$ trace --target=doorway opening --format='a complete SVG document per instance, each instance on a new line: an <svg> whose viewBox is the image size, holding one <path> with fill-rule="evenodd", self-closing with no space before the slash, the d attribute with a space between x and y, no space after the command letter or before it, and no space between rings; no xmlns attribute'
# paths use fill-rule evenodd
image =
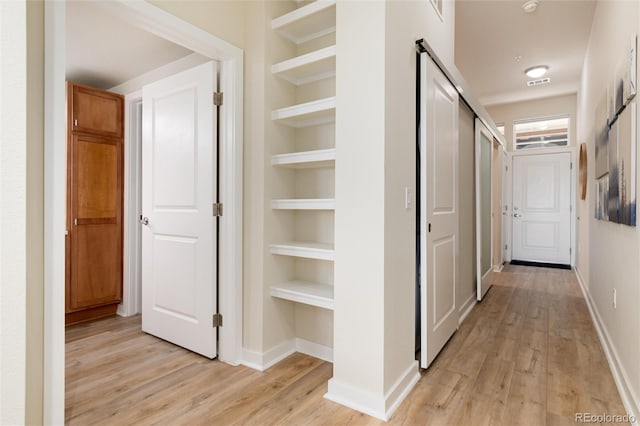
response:
<svg viewBox="0 0 640 426"><path fill-rule="evenodd" d="M219 360L238 365L241 356L242 342L242 105L243 70L242 50L145 2L99 2L105 13L110 13L128 23L210 59L218 60L221 65L221 88L225 95L225 107L220 113L220 152L221 162L220 197L225 203L225 216L220 227L220 308L225 314L225 327L220 332ZM64 270L64 236L66 179L65 138L65 68L66 2L46 2L45 7L45 137L45 288L44 423L62 423L64 419L64 343L65 339L64 316L65 283Z"/></svg>

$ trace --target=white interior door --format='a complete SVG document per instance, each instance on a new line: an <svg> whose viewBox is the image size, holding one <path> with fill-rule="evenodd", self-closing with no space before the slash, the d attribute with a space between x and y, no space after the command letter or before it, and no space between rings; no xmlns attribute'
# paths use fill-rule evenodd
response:
<svg viewBox="0 0 640 426"><path fill-rule="evenodd" d="M421 102L420 157L421 167L421 234L420 238L421 250L420 268L421 314L421 367L427 368L442 348L457 329L459 316L455 298L456 293L458 244L458 93L444 75L426 54L421 54Z"/></svg>
<svg viewBox="0 0 640 426"><path fill-rule="evenodd" d="M216 70L214 62L209 62L143 87L142 210L143 220L142 243L142 330L210 358L217 356L217 329L212 326L212 316L216 311L216 219L212 214L212 204L216 202L217 159L216 116L212 100L216 81Z"/></svg>
<svg viewBox="0 0 640 426"><path fill-rule="evenodd" d="M476 133L475 138L476 156L476 216L477 294L477 300L480 302L492 284L493 244L493 229L492 206L493 185L492 174L493 140L493 136L480 120L476 117Z"/></svg>
<svg viewBox="0 0 640 426"><path fill-rule="evenodd" d="M570 254L571 197L570 182L571 170L571 154L566 153L513 156L513 245L512 260L562 264L570 265Z"/></svg>

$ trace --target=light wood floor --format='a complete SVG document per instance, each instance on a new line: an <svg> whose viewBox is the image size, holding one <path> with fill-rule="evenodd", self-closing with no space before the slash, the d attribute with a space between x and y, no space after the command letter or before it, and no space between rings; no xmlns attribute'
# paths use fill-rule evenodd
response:
<svg viewBox="0 0 640 426"><path fill-rule="evenodd" d="M625 414L624 410L576 279L571 271L515 266L508 266L497 277L486 299L476 307L391 419L390 424L423 425L432 424L473 425L497 424L512 425L574 424L574 412ZM66 419L69 424L89 425L162 424L248 424L255 425L278 424L384 424L377 420L324 399L328 380L332 375L332 365L301 354L295 354L263 373L244 367L232 367L216 361L209 361L140 331L140 317L107 319L68 328L66 351Z"/></svg>

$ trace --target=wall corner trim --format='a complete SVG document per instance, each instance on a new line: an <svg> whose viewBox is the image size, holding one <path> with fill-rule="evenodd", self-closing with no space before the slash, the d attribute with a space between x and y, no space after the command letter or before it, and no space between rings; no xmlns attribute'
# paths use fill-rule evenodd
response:
<svg viewBox="0 0 640 426"><path fill-rule="evenodd" d="M240 363L245 366L260 371L264 371L296 352L298 352L329 362L333 362L333 349L329 347L300 338L294 338L285 341L264 352L253 351L247 349L243 349L242 359Z"/></svg>
<svg viewBox="0 0 640 426"><path fill-rule="evenodd" d="M459 310L460 314L459 318L458 325L461 325L463 322L471 312L475 306L477 302L476 294L474 292L469 298L461 307Z"/></svg>
<svg viewBox="0 0 640 426"><path fill-rule="evenodd" d="M404 372L384 396L360 389L338 381L334 378L330 379L328 383L328 391L324 397L329 400L369 415L387 422L401 403L421 378L417 362L412 362L408 369Z"/></svg>
<svg viewBox="0 0 640 426"><path fill-rule="evenodd" d="M606 357L616 385L624 406L629 416L634 416L635 420L632 424L636 426L640 425L638 417L640 414L640 400L629 385L630 382L627 374L613 345L608 331L588 290L588 287L577 265L574 270L598 335L600 342Z"/></svg>

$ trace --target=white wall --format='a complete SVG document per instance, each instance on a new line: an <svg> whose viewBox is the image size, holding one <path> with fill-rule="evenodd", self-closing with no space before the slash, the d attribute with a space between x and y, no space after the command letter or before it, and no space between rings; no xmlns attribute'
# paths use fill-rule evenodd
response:
<svg viewBox="0 0 640 426"><path fill-rule="evenodd" d="M513 138L513 122L519 120L560 115L568 114L570 118L569 141L569 146L576 146L576 125L577 121L576 108L577 97L576 94L558 96L526 101L505 104L485 106L485 108L493 120L497 123L503 123L505 127L505 138L507 142L507 151L514 151Z"/></svg>
<svg viewBox="0 0 640 426"><path fill-rule="evenodd" d="M26 424L40 424L43 420L43 391L44 311L44 248L42 238L44 231L44 157L43 140L44 132L42 119L44 112L44 75L43 70L44 52L44 4L39 1L27 1L28 32L27 39L27 172L26 238L27 266L26 274L27 286L26 324L27 328L26 347Z"/></svg>
<svg viewBox="0 0 640 426"><path fill-rule="evenodd" d="M394 393L408 385L415 371L414 348L415 258L415 209L405 210L404 190L409 187L415 201L415 98L416 62L415 41L423 37L447 65L453 67L454 2L444 1L444 21L439 20L429 0L385 2L337 2L337 48L336 197L336 243L334 337L334 375L329 384L330 397L351 395L351 405L367 408L375 415L382 416L392 410Z"/></svg>
<svg viewBox="0 0 640 426"><path fill-rule="evenodd" d="M337 4L337 51L336 86L337 106L336 129L336 183L334 303L334 373L328 391L332 393L332 384L340 383L379 396L384 394L385 284L385 91L385 55L382 51L385 41L385 4L381 2L346 2Z"/></svg>
<svg viewBox="0 0 640 426"><path fill-rule="evenodd" d="M587 200L578 202L579 215L578 238L580 247L576 267L586 285L588 293L595 306L624 380L629 389L635 414L639 415L640 405L640 265L640 229L594 219L595 204L594 197L595 178L593 165L595 160L594 141L594 120L596 107L604 93L615 69L612 65L620 62L623 47L628 46L632 34L638 34L640 27L640 4L636 1L600 1L597 5L583 69L577 109L578 119L577 142L588 142L588 179ZM614 287L617 291L617 309L613 309L612 294ZM636 189L640 181L638 173Z"/></svg>
<svg viewBox="0 0 640 426"><path fill-rule="evenodd" d="M27 262L26 241L27 237L26 220L27 186L27 58L27 23L26 2L0 2L0 91L0 128L2 137L0 148L0 262L0 313L0 367L2 371L0 378L0 424L21 424L25 422L26 344Z"/></svg>
<svg viewBox="0 0 640 426"><path fill-rule="evenodd" d="M0 2L0 90L1 96L0 113L0 291L0 424L42 423L43 396L43 188L43 4L39 2Z"/></svg>

